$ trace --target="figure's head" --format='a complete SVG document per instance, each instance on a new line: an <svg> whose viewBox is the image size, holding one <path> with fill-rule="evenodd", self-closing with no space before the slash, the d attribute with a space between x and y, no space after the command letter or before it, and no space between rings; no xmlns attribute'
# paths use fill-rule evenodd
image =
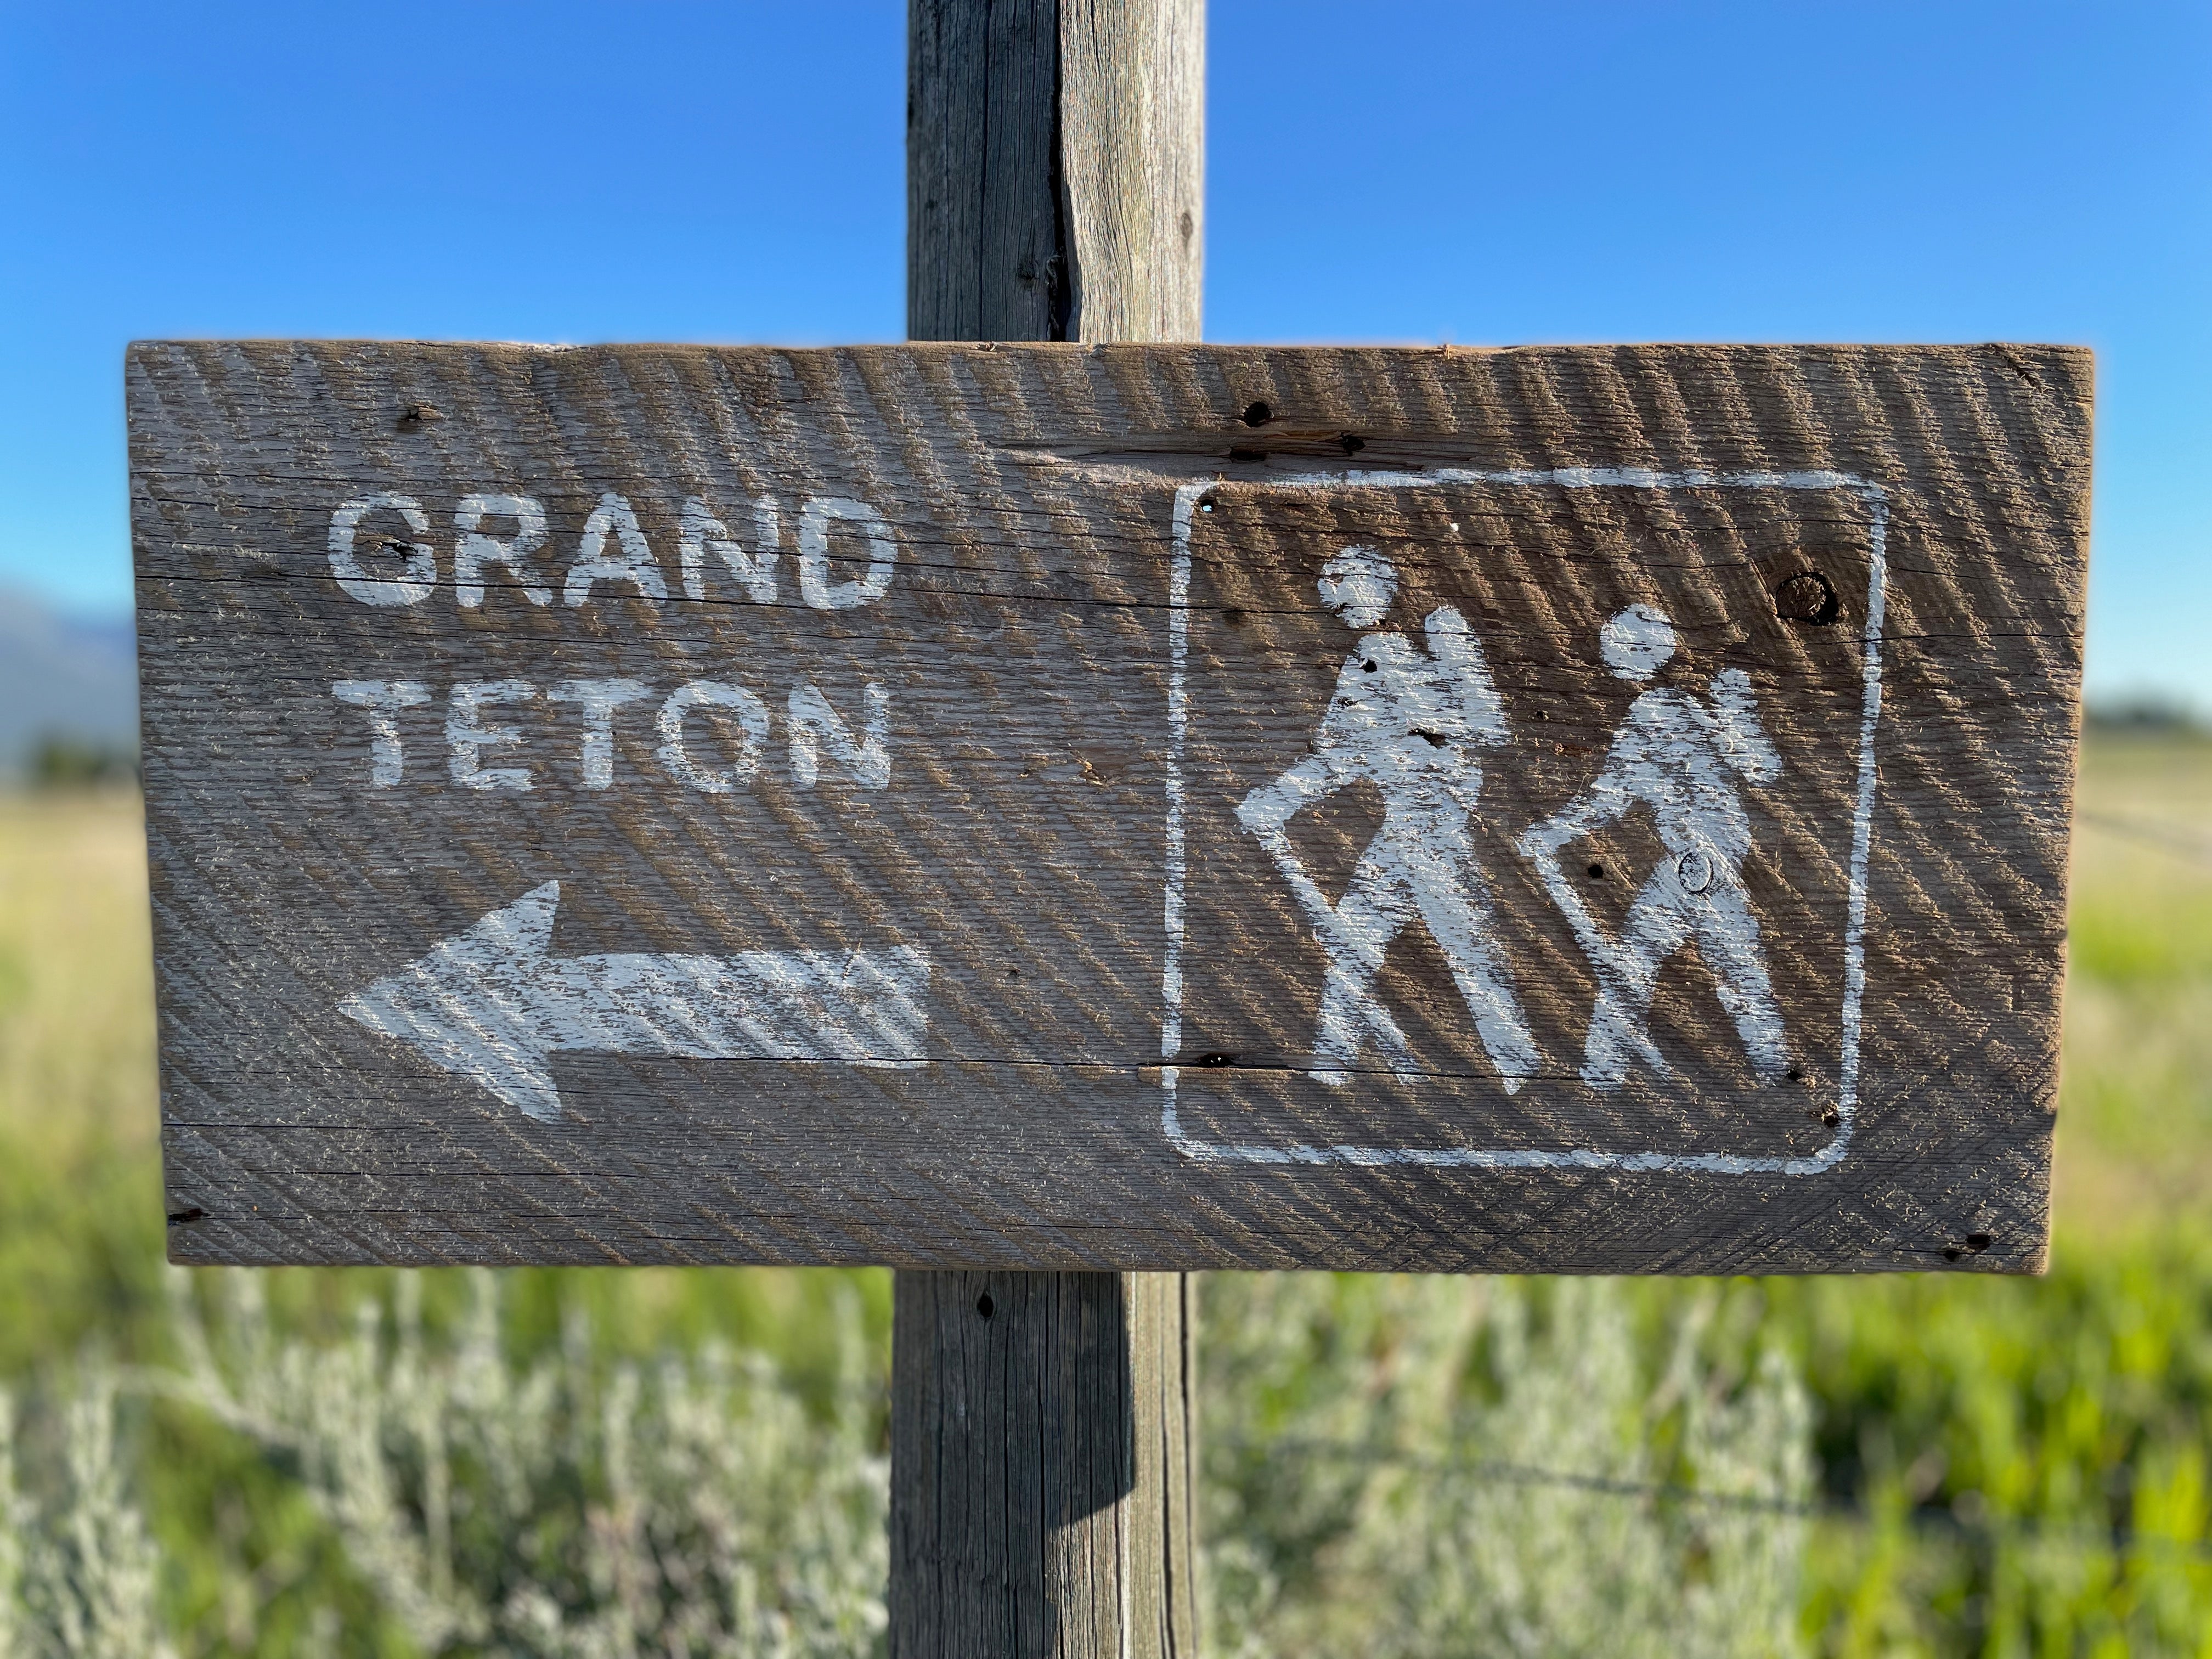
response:
<svg viewBox="0 0 2212 1659"><path fill-rule="evenodd" d="M1373 550L1358 545L1346 546L1327 562L1316 586L1323 605L1351 628L1363 629L1374 626L1387 614L1397 588L1397 574L1389 561Z"/></svg>
<svg viewBox="0 0 2212 1659"><path fill-rule="evenodd" d="M1633 680L1647 680L1670 659L1678 645L1676 632L1666 613L1650 605L1639 603L1628 606L1607 623L1601 630L1601 654L1615 677Z"/></svg>

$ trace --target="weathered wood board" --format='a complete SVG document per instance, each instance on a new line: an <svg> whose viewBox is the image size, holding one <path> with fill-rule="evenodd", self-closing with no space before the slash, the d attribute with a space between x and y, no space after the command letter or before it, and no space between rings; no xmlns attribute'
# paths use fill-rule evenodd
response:
<svg viewBox="0 0 2212 1659"><path fill-rule="evenodd" d="M171 1254L179 1261L873 1261L921 1266L1735 1272L2039 1267L2044 1259L2086 562L2090 360L2071 349L1669 347L1463 350L952 345L820 350L264 343L137 345L127 369Z"/></svg>

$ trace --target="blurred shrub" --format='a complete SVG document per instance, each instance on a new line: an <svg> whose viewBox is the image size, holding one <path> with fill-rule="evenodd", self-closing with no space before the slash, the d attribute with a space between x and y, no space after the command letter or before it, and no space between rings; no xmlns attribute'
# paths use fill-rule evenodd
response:
<svg viewBox="0 0 2212 1659"><path fill-rule="evenodd" d="M26 1501L16 1483L13 1401L0 1394L0 1659L169 1659L173 1651L163 1637L159 1604L160 1559L140 1510L129 1500L116 1443L115 1376L103 1367L94 1367L61 1412L58 1488L43 1515Z"/></svg>
<svg viewBox="0 0 2212 1659"><path fill-rule="evenodd" d="M135 781L139 777L137 751L128 746L83 739L64 733L46 733L35 741L31 751L27 775L33 787L48 789L86 787Z"/></svg>
<svg viewBox="0 0 2212 1659"><path fill-rule="evenodd" d="M1812 1469L1809 1407L1790 1364L1755 1338L1756 1298L1708 1286L1670 1313L1656 1346L1638 1340L1631 1298L1619 1281L1212 1274L1206 1281L1203 1417L1212 1599L1209 1644L1223 1654L1357 1654L1373 1659L1472 1654L1511 1659L1784 1659L1804 1650L1796 1626Z"/></svg>
<svg viewBox="0 0 2212 1659"><path fill-rule="evenodd" d="M1208 1650L1219 1655L1748 1659L1797 1655L2199 1655L2212 1628L2212 1249L2063 1260L2051 1281L1923 1278L1751 1284L1218 1274L1206 1279L1201 1437ZM570 1302L551 1346L524 1346L492 1274L365 1274L352 1332L301 1337L263 1303L267 1274L170 1273L173 1362L111 1371L96 1364L27 1396L15 1471L0 1408L0 1659L161 1653L163 1631L188 1653L555 1656L878 1654L884 1636L884 1370L872 1316L844 1281L826 1276L818 1331L842 1357L817 1382L708 1339L643 1362L625 1356Z"/></svg>
<svg viewBox="0 0 2212 1659"><path fill-rule="evenodd" d="M858 1298L846 1297L838 1322L846 1363L826 1413L815 1413L766 1360L712 1344L646 1365L606 1358L580 1316L551 1355L520 1365L503 1349L495 1276L472 1273L473 1306L450 1333L426 1335L414 1274L391 1275L392 1296L364 1301L350 1340L315 1344L279 1334L251 1273L212 1274L222 1310L208 1321L186 1274L173 1273L179 1364L134 1373L137 1390L242 1439L278 1478L248 1498L266 1513L230 1526L220 1579L180 1611L200 1650L516 1655L599 1659L647 1654L737 1658L872 1654L879 1648L887 1554L880 1376L870 1364ZM0 1574L13 1570L20 1591L0 1596L0 1659L137 1659L162 1651L154 1613L155 1558L141 1512L125 1499L113 1454L113 1382L97 1370L61 1401L69 1466L38 1514L1 1486ZM302 1547L287 1501L303 1508L339 1547L335 1559Z"/></svg>
<svg viewBox="0 0 2212 1659"><path fill-rule="evenodd" d="M446 1328L424 1321L417 1274L388 1274L347 1340L312 1341L284 1334L264 1304L260 1274L171 1273L177 1363L125 1373L142 1406L143 1510L125 1494L115 1374L91 1366L21 1443L61 1451L36 1510L17 1493L0 1418L0 1659L163 1655L162 1620L191 1651L562 1656L830 1656L880 1652L886 1553L883 1386L858 1297L844 1295L836 1322L844 1361L829 1396L812 1405L765 1360L709 1344L643 1365L611 1356L573 1313L557 1347L526 1364L507 1352L495 1276L471 1273L471 1305ZM1644 1365L1622 1287L1595 1280L1528 1290L1504 1281L1272 1276L1211 1280L1206 1447L1214 1652L1781 1656L1801 1650L1795 1628L1809 1468L1804 1396L1777 1354L1745 1362L1747 1328L1717 1292L1686 1309L1656 1373ZM213 1495L174 1483L179 1465L196 1459L224 1470Z"/></svg>
<svg viewBox="0 0 2212 1659"><path fill-rule="evenodd" d="M379 1600L422 1651L593 1656L641 1652L726 1656L868 1654L883 1624L886 1469L879 1453L881 1380L869 1372L858 1302L847 1297L838 1321L846 1361L827 1420L816 1420L767 1361L713 1344L649 1364L600 1362L586 1322L572 1317L558 1353L525 1368L510 1363L501 1346L494 1275L476 1273L474 1307L446 1345L425 1344L411 1275L396 1275L392 1303L364 1302L353 1340L329 1347L278 1339L266 1319L252 1274L222 1274L228 1313L211 1341L189 1296L179 1301L184 1368L155 1382L270 1451L296 1460L301 1485Z"/></svg>

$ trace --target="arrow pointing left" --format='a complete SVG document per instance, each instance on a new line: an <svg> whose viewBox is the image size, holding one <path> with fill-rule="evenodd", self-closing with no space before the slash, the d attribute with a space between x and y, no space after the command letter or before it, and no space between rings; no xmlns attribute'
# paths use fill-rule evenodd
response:
<svg viewBox="0 0 2212 1659"><path fill-rule="evenodd" d="M592 1052L705 1059L826 1061L869 1066L922 1064L930 963L913 946L847 952L745 951L732 956L606 954L554 958L550 945L561 884L549 881L438 945L405 968L343 1000L338 1011L371 1030L408 1044L441 1069L472 1079L497 1098L543 1121L558 1118L562 1106L548 1060L553 1052Z"/></svg>

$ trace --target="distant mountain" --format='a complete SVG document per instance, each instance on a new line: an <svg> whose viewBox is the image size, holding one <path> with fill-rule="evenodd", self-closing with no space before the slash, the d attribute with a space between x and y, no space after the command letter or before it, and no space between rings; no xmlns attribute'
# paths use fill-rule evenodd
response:
<svg viewBox="0 0 2212 1659"><path fill-rule="evenodd" d="M69 617L22 589L0 587L0 778L21 778L40 740L54 736L89 749L135 751L138 738L134 627L129 617L94 620Z"/></svg>

